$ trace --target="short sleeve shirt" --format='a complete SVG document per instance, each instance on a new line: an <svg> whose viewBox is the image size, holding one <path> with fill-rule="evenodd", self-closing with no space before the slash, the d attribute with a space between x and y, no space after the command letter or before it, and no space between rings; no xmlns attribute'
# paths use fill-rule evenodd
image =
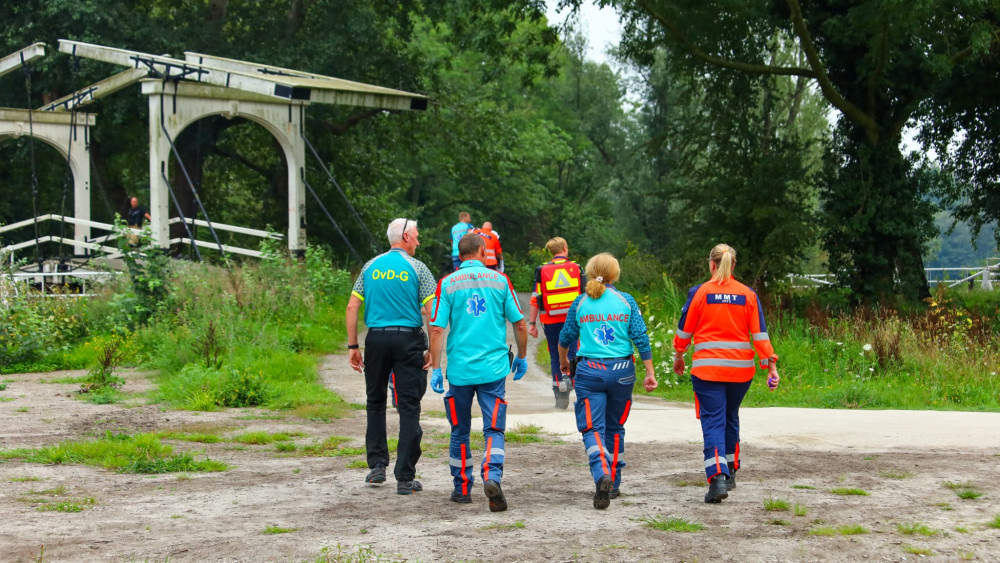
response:
<svg viewBox="0 0 1000 563"><path fill-rule="evenodd" d="M127 225L141 227L148 211L143 206L139 206L135 208L129 208L127 214Z"/></svg>
<svg viewBox="0 0 1000 563"><path fill-rule="evenodd" d="M471 385L488 383L502 379L510 372L506 334L506 322L514 323L524 318L511 282L505 274L487 268L478 260L466 260L457 271L440 280L437 290L437 299L430 326L451 327L447 337L447 376L452 385Z"/></svg>
<svg viewBox="0 0 1000 563"><path fill-rule="evenodd" d="M458 244L460 239L465 235L472 231L474 227L471 223L460 222L451 227L452 249L452 256L456 259L459 255Z"/></svg>
<svg viewBox="0 0 1000 563"><path fill-rule="evenodd" d="M403 249L394 248L389 251L374 258L365 264L353 287L352 294L362 300L365 304L364 317L365 324L370 328L391 326L420 327L424 324L419 308L434 297L435 279L425 264L408 255Z"/></svg>

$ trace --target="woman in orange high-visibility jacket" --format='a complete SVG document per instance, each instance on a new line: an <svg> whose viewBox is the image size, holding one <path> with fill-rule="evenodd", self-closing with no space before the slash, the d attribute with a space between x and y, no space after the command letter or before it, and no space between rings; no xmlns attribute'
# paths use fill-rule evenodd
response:
<svg viewBox="0 0 1000 563"><path fill-rule="evenodd" d="M771 345L759 299L755 292L732 277L736 261L736 252L726 244L718 244L710 252L709 265L712 276L709 281L692 288L684 305L674 341L675 355L674 372L681 376L685 369L684 354L694 342L691 377L695 394L697 415L701 422L704 441L704 468L710 485L705 497L705 503L720 503L735 487L735 473L740 468L739 449L739 408L755 374L754 352L759 356L761 369L769 369L768 385L773 392L779 381L776 364L778 358Z"/></svg>

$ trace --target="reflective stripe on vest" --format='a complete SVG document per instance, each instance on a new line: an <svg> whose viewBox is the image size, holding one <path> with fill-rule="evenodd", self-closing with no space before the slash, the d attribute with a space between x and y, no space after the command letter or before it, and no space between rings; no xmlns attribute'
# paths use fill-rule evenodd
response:
<svg viewBox="0 0 1000 563"><path fill-rule="evenodd" d="M542 308L549 316L564 316L574 300L581 292L581 279L579 266L574 263L565 260L559 263L550 262L541 267L541 302Z"/></svg>
<svg viewBox="0 0 1000 563"><path fill-rule="evenodd" d="M499 263L496 258L495 244L492 234L482 229L477 229L472 231L483 238L485 243L485 256L484 265L489 266L495 266Z"/></svg>

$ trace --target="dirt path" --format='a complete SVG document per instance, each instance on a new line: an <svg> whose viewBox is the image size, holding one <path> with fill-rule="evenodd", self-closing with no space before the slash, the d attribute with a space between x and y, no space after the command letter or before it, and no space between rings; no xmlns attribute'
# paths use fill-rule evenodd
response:
<svg viewBox="0 0 1000 563"><path fill-rule="evenodd" d="M45 561L315 561L325 546L332 560L375 560L375 556L408 561L698 561L914 560L922 548L941 560L1000 560L1000 530L987 526L1000 512L996 465L1000 461L999 414L748 409L744 416L744 466L737 490L721 505L705 505L699 427L688 407L640 397L628 424L630 438L622 496L605 512L591 508L592 485L570 411L554 411L547 376L534 364L521 382L508 382L509 428L535 423L546 430L539 442L509 444L503 485L511 510L492 515L478 486L471 506L450 504L446 425L440 396L428 391L424 404L425 453L418 467L425 492L408 497L397 496L393 486L372 487L362 484L366 469L346 467L364 456L304 457L276 452L274 446L169 442L178 449L200 452L235 466L225 473L142 476L72 465L41 465L12 460L0 462L0 561L34 561L44 544ZM188 430L216 431L225 436L252 430L301 432L297 445L308 445L335 435L352 438L348 446L363 446L364 411L327 423L251 409L198 413L167 410L158 405L92 405L71 397L75 385L40 383L54 374L11 375L0 406L0 448L33 447L113 431ZM345 356L330 356L320 366L323 382L353 403L364 402L363 378L348 368ZM96 504L80 513L42 512L28 499L60 487L66 498L94 497ZM701 524L699 532L666 532L647 527L642 520L670 518ZM983 496L963 500L945 483L966 483ZM933 535L905 534L898 528L922 523ZM789 510L765 511L767 500L787 502ZM862 489L868 496L840 496L834 489ZM142 376L129 377L134 390L149 388ZM291 533L263 535L266 526L294 529ZM862 526L868 533L843 536L850 526ZM390 411L390 432L397 430Z"/></svg>

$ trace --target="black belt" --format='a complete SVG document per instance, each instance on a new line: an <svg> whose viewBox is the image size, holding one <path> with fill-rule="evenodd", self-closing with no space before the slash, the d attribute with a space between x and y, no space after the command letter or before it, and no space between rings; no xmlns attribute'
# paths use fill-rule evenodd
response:
<svg viewBox="0 0 1000 563"><path fill-rule="evenodd" d="M387 326L389 327L370 327L368 332L399 332L416 334L420 334L424 331L422 327Z"/></svg>

